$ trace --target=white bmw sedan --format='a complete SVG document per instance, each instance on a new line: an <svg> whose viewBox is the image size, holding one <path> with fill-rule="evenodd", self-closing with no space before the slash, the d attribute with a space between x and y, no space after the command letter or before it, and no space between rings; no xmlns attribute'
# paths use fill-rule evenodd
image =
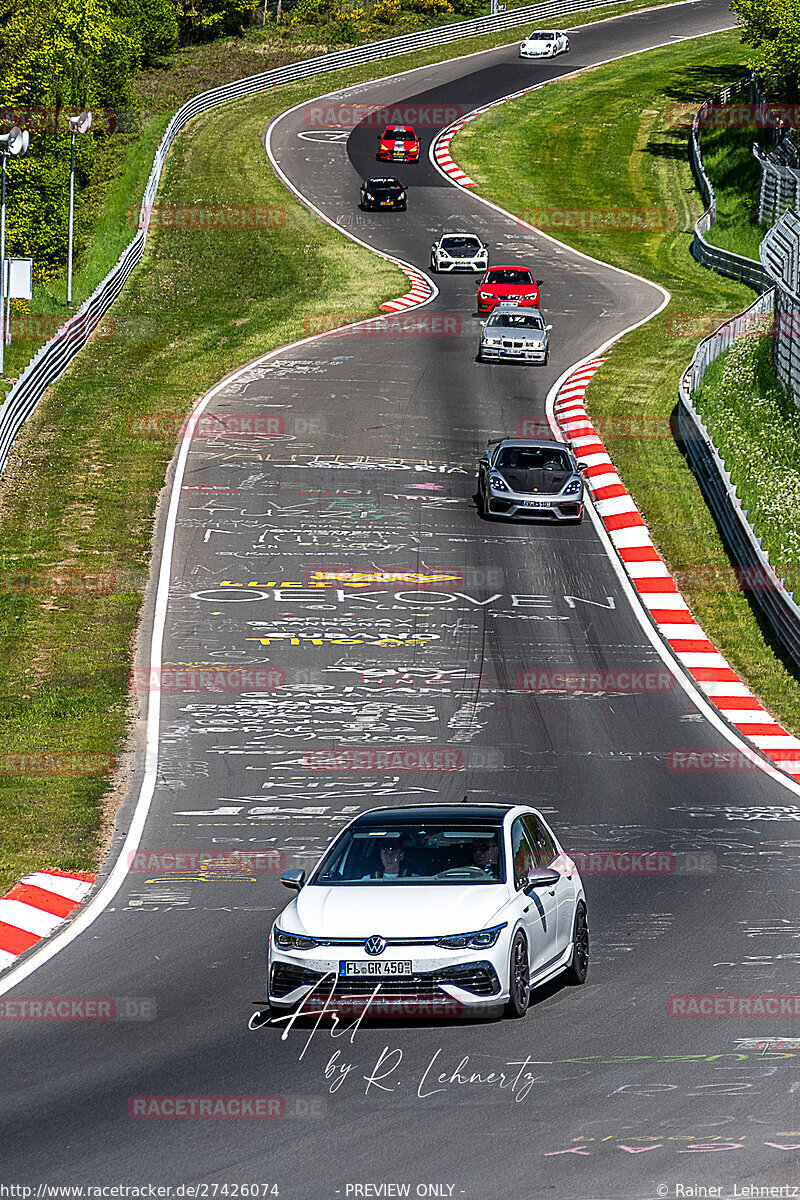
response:
<svg viewBox="0 0 800 1200"><path fill-rule="evenodd" d="M559 54L569 52L570 47L568 35L564 32L552 30L548 31L537 31L532 32L520 45L519 56L531 58L546 57L554 57Z"/></svg>
<svg viewBox="0 0 800 1200"><path fill-rule="evenodd" d="M299 893L277 918L269 939L268 996L271 1013L353 1011L376 1017L409 1013L436 1015L525 1015L532 988L563 974L567 983L580 984L587 978L589 942L586 901L578 870L538 811L525 805L464 804L376 809L357 816L337 837L306 881L304 870L284 872L282 882Z"/></svg>

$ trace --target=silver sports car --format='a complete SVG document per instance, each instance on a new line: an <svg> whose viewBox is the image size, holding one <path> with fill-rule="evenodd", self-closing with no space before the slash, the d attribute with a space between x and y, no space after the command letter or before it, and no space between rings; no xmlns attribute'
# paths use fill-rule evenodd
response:
<svg viewBox="0 0 800 1200"><path fill-rule="evenodd" d="M483 324L479 346L478 355L479 361L502 360L547 364L549 355L549 335L552 325L546 324L539 310L534 308L505 304L501 302Z"/></svg>
<svg viewBox="0 0 800 1200"><path fill-rule="evenodd" d="M586 470L586 464L578 462L565 444L559 442L508 438L490 443L479 464L477 499L480 511L487 516L502 516L514 518L540 518L579 523L584 517L584 482L581 473Z"/></svg>

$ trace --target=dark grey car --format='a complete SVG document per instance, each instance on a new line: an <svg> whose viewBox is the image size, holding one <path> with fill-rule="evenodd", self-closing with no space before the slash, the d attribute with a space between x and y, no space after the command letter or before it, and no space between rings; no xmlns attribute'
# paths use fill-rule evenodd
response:
<svg viewBox="0 0 800 1200"><path fill-rule="evenodd" d="M478 487L478 503L482 514L519 518L540 518L579 523L584 517L584 483L582 474L587 465L578 462L565 444L553 441L508 438L490 443L479 464Z"/></svg>

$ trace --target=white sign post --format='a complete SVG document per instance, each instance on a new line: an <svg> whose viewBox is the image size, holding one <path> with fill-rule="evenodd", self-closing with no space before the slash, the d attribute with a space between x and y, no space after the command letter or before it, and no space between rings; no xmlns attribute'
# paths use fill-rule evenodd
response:
<svg viewBox="0 0 800 1200"><path fill-rule="evenodd" d="M11 258L5 260L5 268L3 282L3 289L6 299L6 307L4 327L4 335L5 344L9 344L11 340L10 323L10 299L17 299L31 300L32 294L33 258Z"/></svg>

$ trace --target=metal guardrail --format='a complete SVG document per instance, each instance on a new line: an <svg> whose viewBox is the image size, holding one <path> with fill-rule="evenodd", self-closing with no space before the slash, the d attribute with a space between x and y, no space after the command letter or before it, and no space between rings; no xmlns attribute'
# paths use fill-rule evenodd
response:
<svg viewBox="0 0 800 1200"><path fill-rule="evenodd" d="M582 11L618 4L621 0L546 0L542 3L524 6L493 16L473 18L436 28L325 54L223 85L193 97L174 114L158 148L140 209L139 230L102 282L78 310L34 356L0 406L0 472L4 467L15 436L35 409L46 389L57 380L84 346L144 254L152 205L156 196L164 161L175 137L193 117L213 107L285 83L430 47L447 44L456 40Z"/></svg>
<svg viewBox="0 0 800 1200"><path fill-rule="evenodd" d="M761 295L744 313L727 321L699 344L679 383L679 403L676 410L675 426L689 463L715 520L733 562L740 586L765 619L775 638L789 656L796 669L800 670L800 607L772 566L746 510L742 506L731 478L709 432L692 402L692 392L698 388L709 364L730 347L738 337L753 333L773 309L775 291L771 290Z"/></svg>
<svg viewBox="0 0 800 1200"><path fill-rule="evenodd" d="M759 253L764 269L775 285L775 320L773 334L772 359L775 371L783 387L791 392L796 404L800 403L800 282L800 214L789 209L768 232L759 247Z"/></svg>
<svg viewBox="0 0 800 1200"><path fill-rule="evenodd" d="M773 284L760 262L726 250L707 241L705 235L716 221L716 199L713 187L704 169L699 146L698 132L705 113L714 105L728 103L733 97L745 91L751 93L756 85L748 78L730 86L705 101L693 118L690 136L690 157L692 166L706 209L694 226L692 250L693 257L703 265L723 275L740 281L760 292L768 290Z"/></svg>
<svg viewBox="0 0 800 1200"><path fill-rule="evenodd" d="M776 222L788 207L800 208L800 170L787 161L780 161L780 148L766 153L757 143L752 146L752 151L761 168L761 177L757 213L759 224L765 220Z"/></svg>

